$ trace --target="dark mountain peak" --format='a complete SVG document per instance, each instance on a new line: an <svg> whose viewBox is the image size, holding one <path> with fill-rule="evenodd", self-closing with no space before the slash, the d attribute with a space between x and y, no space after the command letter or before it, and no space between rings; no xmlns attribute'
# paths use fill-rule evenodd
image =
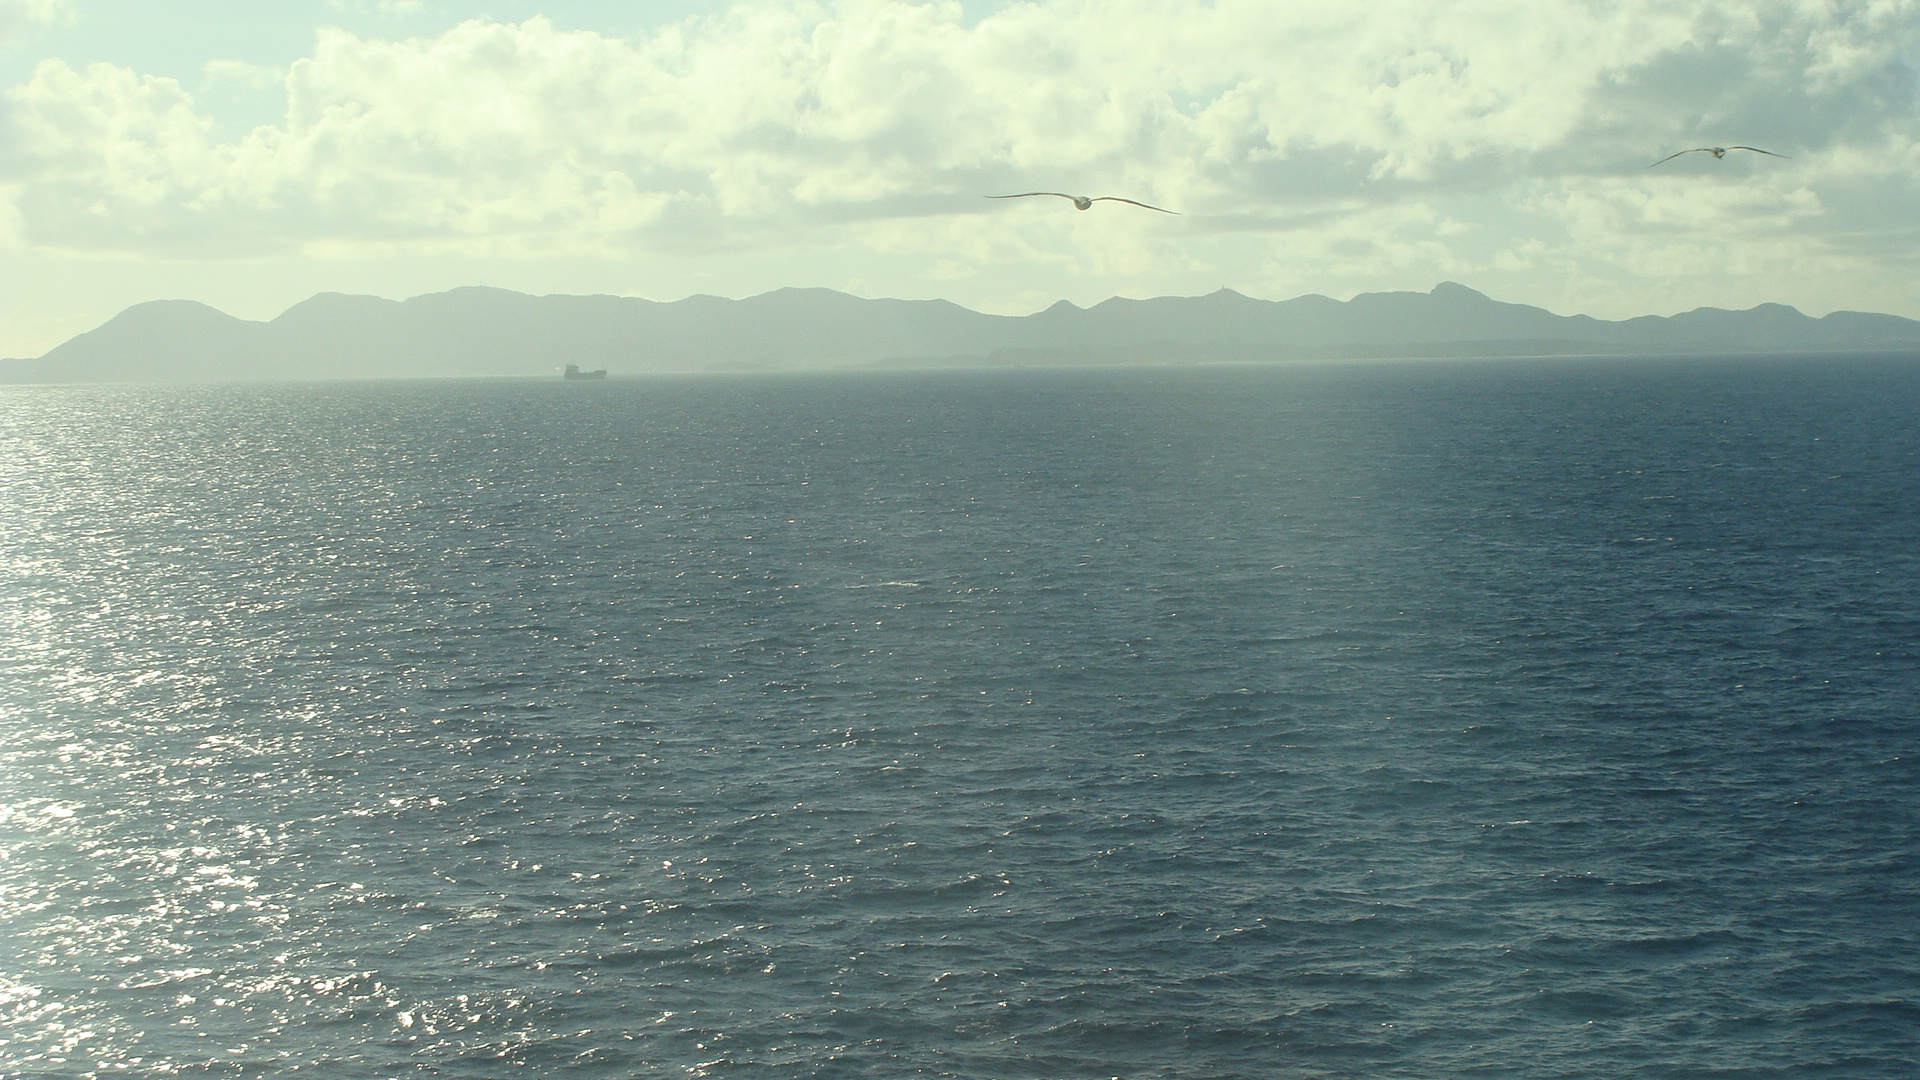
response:
<svg viewBox="0 0 1920 1080"><path fill-rule="evenodd" d="M742 303L802 303L809 302L856 305L864 302L862 298L832 289L817 286L803 287L788 286L749 297Z"/></svg>
<svg viewBox="0 0 1920 1080"><path fill-rule="evenodd" d="M288 308L271 321L275 323L286 321L297 321L318 316L328 316L348 310L375 307L397 307L399 302L368 294L351 294L336 292L321 292Z"/></svg>
<svg viewBox="0 0 1920 1080"><path fill-rule="evenodd" d="M512 290L488 286L462 286L440 292L415 296L399 302L400 307L412 310L422 309L471 311L497 309L510 306L517 307L538 303L542 298Z"/></svg>
<svg viewBox="0 0 1920 1080"><path fill-rule="evenodd" d="M238 327L260 325L232 316L199 301L169 299L144 302L127 308L97 328L80 334L46 354L52 356L71 350L82 343L131 343L156 336L177 338L190 335L218 335Z"/></svg>
<svg viewBox="0 0 1920 1080"><path fill-rule="evenodd" d="M1834 334L1869 343L1869 347L1884 348L1911 348L1910 342L1920 338L1920 322L1892 315L1849 311L1834 311L1818 320L1818 324L1831 330Z"/></svg>
<svg viewBox="0 0 1920 1080"><path fill-rule="evenodd" d="M465 298L532 299L530 294L493 286L474 285L472 286L458 286L439 293L416 297L411 299L430 299L436 297Z"/></svg>
<svg viewBox="0 0 1920 1080"><path fill-rule="evenodd" d="M1409 290L1396 290L1392 291L1366 292L1355 294L1347 303L1351 305L1366 306L1388 304L1404 304L1410 301L1425 304L1435 296L1434 292L1420 292Z"/></svg>
<svg viewBox="0 0 1920 1080"><path fill-rule="evenodd" d="M1869 323L1891 327L1897 326L1920 327L1920 322L1902 317L1887 314L1863 312L1848 310L1836 310L1822 317L1820 321L1837 323Z"/></svg>
<svg viewBox="0 0 1920 1080"><path fill-rule="evenodd" d="M1434 286L1429 295L1436 299L1456 301L1475 301L1486 302L1490 299L1481 292L1453 281L1442 281Z"/></svg>
<svg viewBox="0 0 1920 1080"><path fill-rule="evenodd" d="M138 312L182 311L211 312L223 315L227 314L203 302L189 299L158 299L134 304L123 310L118 317Z"/></svg>
<svg viewBox="0 0 1920 1080"><path fill-rule="evenodd" d="M162 299L132 305L103 324L101 329L126 322L148 324L159 322L191 322L195 321L230 322L243 321L202 302L184 299Z"/></svg>
<svg viewBox="0 0 1920 1080"><path fill-rule="evenodd" d="M229 372L216 358L251 340L266 324L239 319L200 302L188 300L159 300L133 305L100 326L60 344L37 360L14 365L14 372L0 372L9 381L107 381L126 378L149 381L177 378L226 378Z"/></svg>
<svg viewBox="0 0 1920 1080"><path fill-rule="evenodd" d="M1756 322L1768 323L1814 321L1792 306L1775 303L1762 303L1751 308L1742 310L1705 306L1671 316L1669 321Z"/></svg>
<svg viewBox="0 0 1920 1080"><path fill-rule="evenodd" d="M719 305L729 305L737 302L729 298L707 293L692 293L678 300L665 302L670 305L682 305L698 308L708 308Z"/></svg>
<svg viewBox="0 0 1920 1080"><path fill-rule="evenodd" d="M1426 292L1403 290L1356 294L1349 303L1365 307L1381 307L1412 310L1440 308L1454 310L1492 305L1503 307L1517 306L1494 301L1481 292L1452 281L1442 281Z"/></svg>

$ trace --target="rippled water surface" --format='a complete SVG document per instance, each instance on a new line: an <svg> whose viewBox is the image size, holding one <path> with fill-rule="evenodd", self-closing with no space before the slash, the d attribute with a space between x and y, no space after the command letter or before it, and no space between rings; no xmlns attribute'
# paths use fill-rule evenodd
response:
<svg viewBox="0 0 1920 1080"><path fill-rule="evenodd" d="M1587 1077L1881 1078L1920 1074L1920 509L1920 361L1611 360L561 382L459 382L179 388L6 388L0 404L0 1076L1284 1078Z"/></svg>

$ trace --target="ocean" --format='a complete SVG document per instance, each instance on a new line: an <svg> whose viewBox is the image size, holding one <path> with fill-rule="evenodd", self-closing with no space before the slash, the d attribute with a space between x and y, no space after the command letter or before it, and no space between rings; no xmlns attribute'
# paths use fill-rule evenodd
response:
<svg viewBox="0 0 1920 1080"><path fill-rule="evenodd" d="M1920 357L1420 361L1245 366L151 387L10 387L0 404L0 1077L1059 1078L1891 1078L1920 1072Z"/></svg>

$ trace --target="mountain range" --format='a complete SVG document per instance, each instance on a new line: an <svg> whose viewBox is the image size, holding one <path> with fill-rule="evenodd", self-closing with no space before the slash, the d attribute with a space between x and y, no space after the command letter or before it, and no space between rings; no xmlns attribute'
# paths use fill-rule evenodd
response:
<svg viewBox="0 0 1920 1080"><path fill-rule="evenodd" d="M949 302L859 298L827 289L783 289L739 300L700 295L669 303L614 296L533 295L479 286L398 300L330 293L316 295L267 322L242 320L191 300L140 303L34 359L0 360L0 382L148 382L346 378L551 375L567 362L620 374L666 371L1287 360L1307 358L1920 351L1920 321L1882 314L1837 312L1815 319L1785 305L1765 304L1742 311L1702 308L1680 314L1609 321L1502 302L1448 281L1427 292L1370 293L1343 302L1312 294L1277 303L1222 290L1199 297L1115 298L1085 309L1063 301L1026 317L982 314Z"/></svg>

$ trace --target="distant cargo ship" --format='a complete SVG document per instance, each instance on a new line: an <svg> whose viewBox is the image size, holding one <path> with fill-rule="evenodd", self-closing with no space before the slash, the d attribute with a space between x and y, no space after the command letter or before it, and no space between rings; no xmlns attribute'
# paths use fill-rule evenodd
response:
<svg viewBox="0 0 1920 1080"><path fill-rule="evenodd" d="M607 378L607 371L603 369L588 371L582 371L577 364L569 364L565 366L563 378L570 381L579 380L601 380Z"/></svg>

